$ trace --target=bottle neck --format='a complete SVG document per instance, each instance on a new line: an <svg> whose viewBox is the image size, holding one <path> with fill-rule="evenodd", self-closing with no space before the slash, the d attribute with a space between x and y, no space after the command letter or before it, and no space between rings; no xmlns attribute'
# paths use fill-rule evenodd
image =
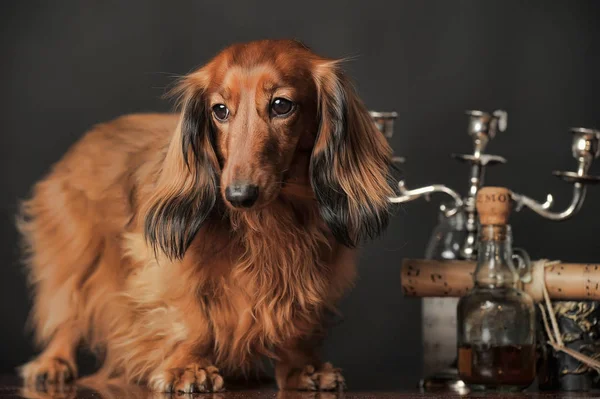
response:
<svg viewBox="0 0 600 399"><path fill-rule="evenodd" d="M516 287L518 276L515 270L512 260L512 236L510 226L506 225L481 225L479 231L478 257L477 268L474 276L475 286L482 288L505 288Z"/></svg>

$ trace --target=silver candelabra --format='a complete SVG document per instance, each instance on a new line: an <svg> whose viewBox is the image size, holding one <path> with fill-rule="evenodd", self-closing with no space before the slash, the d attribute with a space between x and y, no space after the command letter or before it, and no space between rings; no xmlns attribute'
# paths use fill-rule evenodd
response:
<svg viewBox="0 0 600 399"><path fill-rule="evenodd" d="M478 190L483 184L486 167L508 162L504 157L485 153L487 145L498 133L507 130L507 115L505 111L498 110L491 113L476 111L467 111L468 121L467 131L473 142L473 151L469 154L452 154L452 158L470 165L469 185L466 196L462 197L458 192L443 184L434 184L414 189L407 189L404 180L398 182L399 195L389 199L393 203L403 203L423 198L428 200L433 193L441 193L450 197L450 206L446 202L440 206L441 213L447 217L453 217L460 213L464 214L465 228L468 233L465 242L456 257L462 259L473 259L475 254L474 244L477 227L477 217L475 207L475 200ZM530 209L544 218L556 221L566 220L576 214L581 207L585 198L587 184L600 183L600 177L587 174L594 159L600 155L600 131L584 128L572 128L572 153L577 162L577 169L573 171L553 171L554 175L573 185L573 196L570 204L564 211L556 212L551 210L554 200L552 195L548 194L545 202L541 203L522 194L511 192L517 211L525 207ZM396 113L371 112L376 124L387 137L392 137ZM396 160L405 161L400 157L395 157Z"/></svg>

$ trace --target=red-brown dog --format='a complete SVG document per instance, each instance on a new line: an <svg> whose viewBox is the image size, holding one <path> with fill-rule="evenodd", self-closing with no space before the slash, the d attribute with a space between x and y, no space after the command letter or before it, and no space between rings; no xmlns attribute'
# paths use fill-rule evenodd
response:
<svg viewBox="0 0 600 399"><path fill-rule="evenodd" d="M43 353L20 370L26 382L58 383L76 377L75 348L82 341L105 356L100 375L144 383L156 391L218 391L224 388L223 374L247 370L266 356L276 360L276 380L281 389L338 389L344 382L338 370L318 359L316 345L323 333L324 315L351 284L355 274L355 245L385 228L388 217L388 197L393 194L388 176L392 152L337 62L316 55L300 43L286 40L254 42L228 47L205 66L183 78L176 90L181 110L179 115L150 114L125 116L93 128L35 187L33 197L24 203L19 226L29 246L29 271L36 298L31 318Z"/></svg>

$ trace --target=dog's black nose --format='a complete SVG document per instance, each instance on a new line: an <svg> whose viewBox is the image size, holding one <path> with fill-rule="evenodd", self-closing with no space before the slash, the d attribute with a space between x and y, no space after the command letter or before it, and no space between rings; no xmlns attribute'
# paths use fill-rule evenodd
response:
<svg viewBox="0 0 600 399"><path fill-rule="evenodd" d="M259 190L258 186L250 184L242 183L234 183L226 188L225 193L226 200L231 203L234 207L242 207L246 208L251 207L255 203L258 198L259 194Z"/></svg>

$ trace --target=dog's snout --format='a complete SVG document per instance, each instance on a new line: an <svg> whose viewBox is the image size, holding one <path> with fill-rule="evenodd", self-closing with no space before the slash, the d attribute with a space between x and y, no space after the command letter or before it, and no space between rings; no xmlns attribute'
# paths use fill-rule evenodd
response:
<svg viewBox="0 0 600 399"><path fill-rule="evenodd" d="M255 203L258 198L259 194L259 189L257 185L250 184L246 183L233 183L226 188L225 193L226 200L234 207L240 207L249 208Z"/></svg>

